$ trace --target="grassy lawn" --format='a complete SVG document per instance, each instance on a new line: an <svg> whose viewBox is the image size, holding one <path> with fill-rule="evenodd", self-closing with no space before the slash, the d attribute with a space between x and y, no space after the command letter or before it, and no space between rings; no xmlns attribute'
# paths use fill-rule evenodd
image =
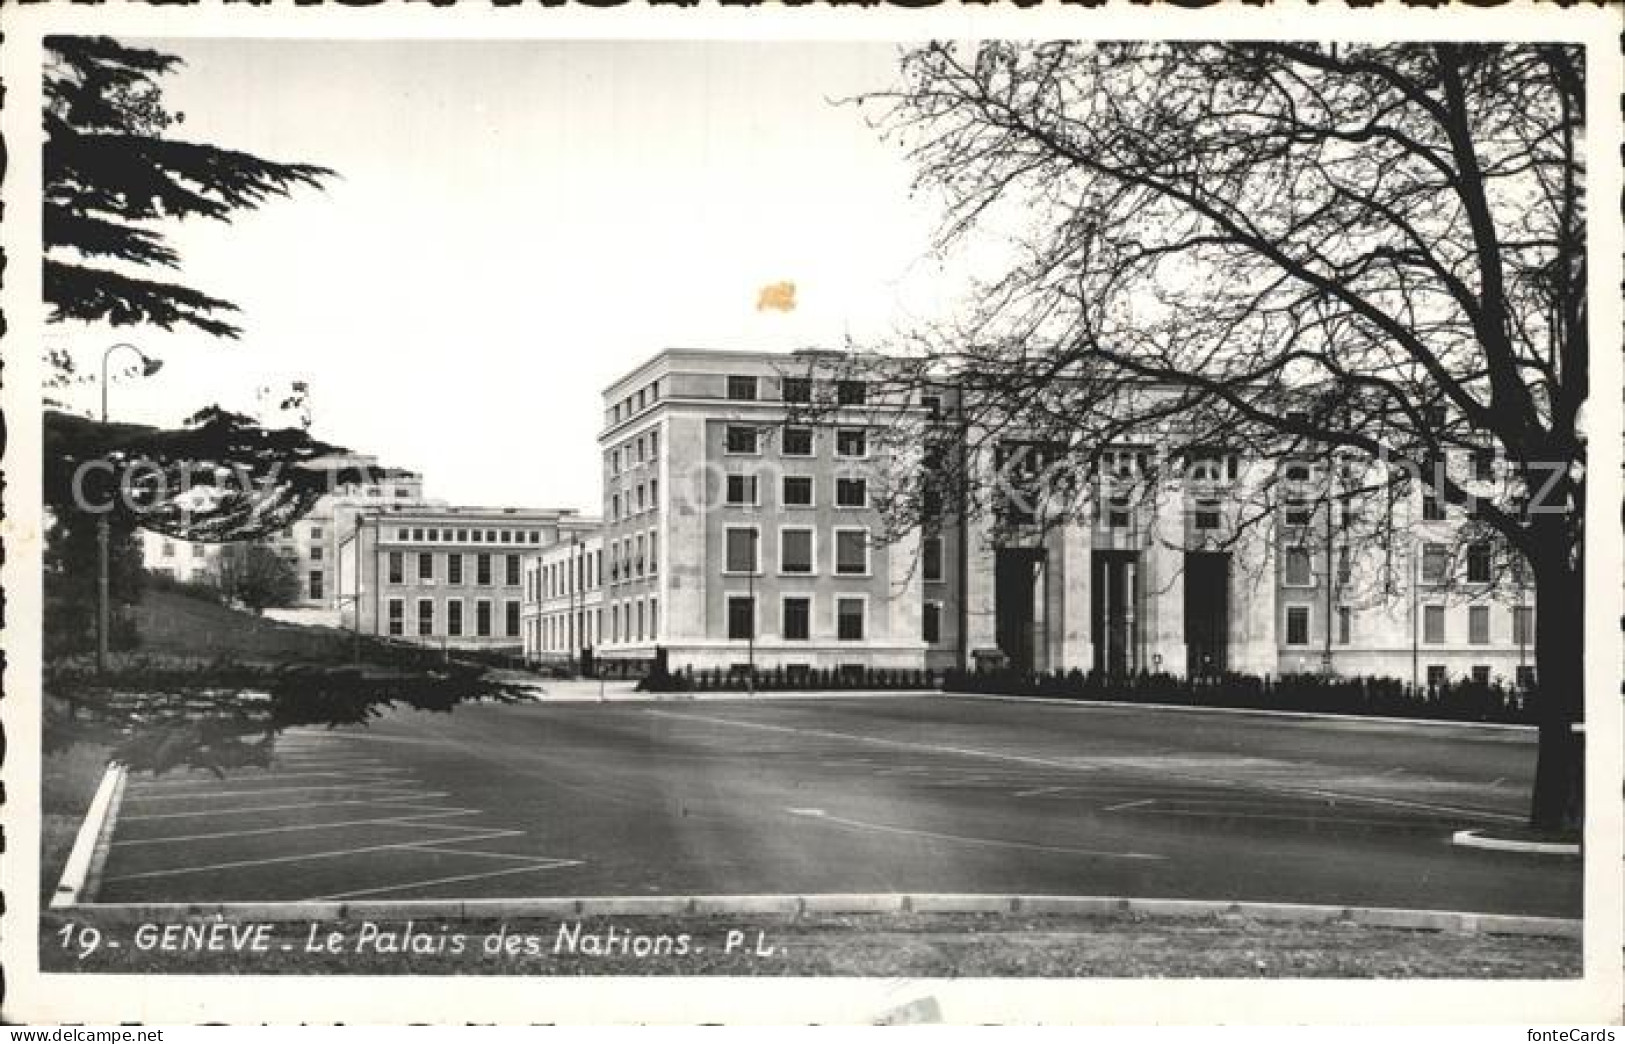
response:
<svg viewBox="0 0 1625 1044"><path fill-rule="evenodd" d="M41 789L41 818L40 893L42 902L53 894L84 816L104 775L110 747L98 742L82 742L52 751L43 759Z"/></svg>
<svg viewBox="0 0 1625 1044"><path fill-rule="evenodd" d="M176 592L149 588L133 611L142 646L133 656L201 660L225 658L240 662L336 664L350 662L355 652L352 634L333 628L279 622Z"/></svg>
<svg viewBox="0 0 1625 1044"><path fill-rule="evenodd" d="M203 952L195 948L141 950L135 925L102 923L103 945L82 962L60 946L56 933L69 920L52 913L42 923L42 969L140 973L583 975L887 976L929 977L1426 978L1518 979L1578 977L1582 972L1579 940L1437 933L1339 925L1266 925L1219 917L1198 919L1057 916L887 915L788 917L642 917L449 922L431 919L410 922L415 944L406 940L406 921L285 923L272 927L265 953ZM656 940L664 936L671 951L643 955L624 952L640 937ZM310 940L329 941L337 952L305 952ZM587 954L592 936L610 953ZM94 915L74 922L96 924Z"/></svg>

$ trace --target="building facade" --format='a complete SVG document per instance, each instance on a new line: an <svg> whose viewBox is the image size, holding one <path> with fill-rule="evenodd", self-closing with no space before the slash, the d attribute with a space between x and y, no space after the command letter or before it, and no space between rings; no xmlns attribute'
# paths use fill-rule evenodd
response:
<svg viewBox="0 0 1625 1044"><path fill-rule="evenodd" d="M603 627L603 555L602 520L595 518L572 518L561 521L557 542L526 558L523 568L524 594L521 616L524 655L530 662L580 665L594 655Z"/></svg>
<svg viewBox="0 0 1625 1044"><path fill-rule="evenodd" d="M577 517L574 510L423 506L358 512L350 532L340 538L337 577L341 625L369 634L446 648L477 648L520 653L523 647L522 616L524 561L557 542L562 528Z"/></svg>
<svg viewBox="0 0 1625 1044"><path fill-rule="evenodd" d="M646 665L660 646L674 668L961 667L1001 664L1038 671L1382 675L1422 684L1469 677L1513 683L1533 681L1533 588L1490 542L1464 539L1463 517L1432 502L1418 482L1379 509L1309 492L1331 488L1350 462L1316 454L1251 457L1225 449L1171 452L1180 440L1155 436L1101 448L1093 492L1053 519L1007 490L1045 469L1047 447L1014 428L987 433L956 424L956 387L880 390L850 376L833 353L763 353L669 350L654 357L607 388L600 448L604 479L600 659ZM920 524L889 531L887 510L899 472L928 481L946 453L969 480L1002 491L972 512L955 496L919 515ZM1458 481L1491 494L1508 476L1487 447L1454 455ZM920 459L902 458L887 433L908 423L930 442ZM1268 525L1252 514L1269 499Z"/></svg>

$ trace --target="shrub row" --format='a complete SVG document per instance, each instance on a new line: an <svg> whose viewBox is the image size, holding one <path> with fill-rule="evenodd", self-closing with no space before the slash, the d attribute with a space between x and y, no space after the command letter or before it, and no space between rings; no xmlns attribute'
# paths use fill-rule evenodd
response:
<svg viewBox="0 0 1625 1044"><path fill-rule="evenodd" d="M836 668L788 669L782 666L751 672L713 668L696 671L691 666L669 673L651 672L639 682L638 690L651 692L756 691L923 690L938 688L938 678L931 671L855 666Z"/></svg>
<svg viewBox="0 0 1625 1044"><path fill-rule="evenodd" d="M1091 700L1313 712L1426 719L1532 724L1538 693L1493 683L1461 681L1419 687L1388 677L1341 677L1304 674L1275 677L1234 673L1190 679L1149 672L1118 676L1075 670L1033 674L1010 671L946 671L941 685L944 691Z"/></svg>

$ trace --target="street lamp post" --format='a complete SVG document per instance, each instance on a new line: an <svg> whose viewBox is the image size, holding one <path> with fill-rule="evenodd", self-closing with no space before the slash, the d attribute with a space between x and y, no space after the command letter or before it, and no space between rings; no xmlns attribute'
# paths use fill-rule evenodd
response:
<svg viewBox="0 0 1625 1044"><path fill-rule="evenodd" d="M577 630L577 602L580 577L578 556L579 534L571 534L570 551L567 570L567 581L569 597L569 620L567 628L570 645L570 662L572 670L579 674L581 664L579 636Z"/></svg>
<svg viewBox="0 0 1625 1044"><path fill-rule="evenodd" d="M113 507L110 503L98 517L97 536L98 542L97 673L106 673L109 654L110 634L110 513ZM108 363L112 354L119 349L127 349L136 353L142 363L142 376L151 376L161 369L162 361L148 356L133 345L121 342L110 346L103 354L100 377L101 407L100 419L104 427L108 422Z"/></svg>

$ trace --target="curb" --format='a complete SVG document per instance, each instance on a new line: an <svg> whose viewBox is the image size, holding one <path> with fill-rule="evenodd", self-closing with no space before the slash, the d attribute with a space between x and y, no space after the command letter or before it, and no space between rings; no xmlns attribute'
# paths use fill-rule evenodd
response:
<svg viewBox="0 0 1625 1044"><path fill-rule="evenodd" d="M1474 829L1457 830L1450 839L1453 845L1476 849L1553 856L1578 857L1582 854L1582 846L1578 843L1540 842L1482 836L1481 831Z"/></svg>
<svg viewBox="0 0 1625 1044"><path fill-rule="evenodd" d="M862 893L858 894L581 897L453 900L408 900L211 903L85 903L73 907L79 914L100 916L112 921L171 923L203 919L253 920L258 921L438 918L453 919L572 918L618 916L771 916L923 914L1064 915L1121 918L1209 918L1277 924L1349 925L1464 934L1539 936L1580 939L1583 921L1568 918L1328 905L1139 898L994 894L932 894Z"/></svg>
<svg viewBox="0 0 1625 1044"><path fill-rule="evenodd" d="M62 876L49 904L50 908L57 909L79 906L87 896L93 897L99 886L102 869L106 860L127 776L125 766L110 762L87 811L65 865Z"/></svg>
<svg viewBox="0 0 1625 1044"><path fill-rule="evenodd" d="M1082 708L1093 707L1245 715L1334 722L1437 726L1516 731L1534 731L1538 726L1518 723L1483 722L1303 711L1280 710L1265 708L1226 707L1127 701L1068 699L1053 697L943 691L939 695L960 699L1042 703ZM1583 722L1573 725L1574 732L1584 732Z"/></svg>

